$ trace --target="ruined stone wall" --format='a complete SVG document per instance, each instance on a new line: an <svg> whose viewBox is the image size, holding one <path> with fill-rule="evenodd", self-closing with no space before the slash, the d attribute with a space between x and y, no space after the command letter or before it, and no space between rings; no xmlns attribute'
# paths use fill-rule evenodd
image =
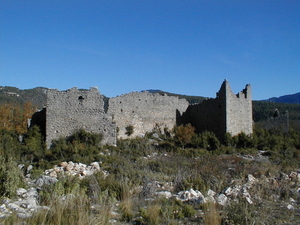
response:
<svg viewBox="0 0 300 225"><path fill-rule="evenodd" d="M289 114L287 110L284 115L280 115L271 117L266 121L264 123L264 128L268 130L276 130L287 133L289 130Z"/></svg>
<svg viewBox="0 0 300 225"><path fill-rule="evenodd" d="M133 92L131 93L112 98L109 99L108 113L112 115L113 120L116 124L118 131L118 138L128 138L126 131L126 127L132 125L134 128L134 132L131 136L133 137L143 135L147 132L151 132L156 125L159 125L162 129L166 128L170 130L176 125L176 119L177 115L185 111L189 104L185 99L180 99L177 97L164 95L154 94L147 92Z"/></svg>
<svg viewBox="0 0 300 225"><path fill-rule="evenodd" d="M116 145L116 137L121 138L128 138L126 127L133 126L135 132L129 137L141 136L159 126L163 131L166 127L169 131L176 125L191 123L195 127L197 132L212 131L222 141L225 133L229 131L233 136L243 132L247 134L252 134L253 125L252 114L252 103L251 88L248 84L245 89L236 95L232 91L228 83L225 79L215 99L208 99L199 104L191 105L184 99L180 99L177 97L150 93L148 92L134 92L109 99L107 114L104 110L104 101L97 88L92 88L89 90L78 90L76 87L66 91L48 90L47 95L46 120L46 143L49 147L52 140L69 136L77 130L82 128L89 132L100 133L104 135L103 143Z"/></svg>
<svg viewBox="0 0 300 225"><path fill-rule="evenodd" d="M77 88L73 88L66 91L48 90L47 95L46 122L46 143L48 147L51 145L51 141L58 138L70 136L75 131L82 128L88 132L99 133L103 134L103 143L106 143L114 145L116 144L116 126L112 122L112 118L104 112L104 105L103 98L100 94L97 88L92 88L89 90L78 90Z"/></svg>
<svg viewBox="0 0 300 225"><path fill-rule="evenodd" d="M183 124L187 124L189 123L196 128L196 133L201 133L206 131L210 131L215 133L215 134L219 139L223 138L226 131L226 105L224 100L219 98L214 99L210 99L206 100L199 104L191 105L183 115Z"/></svg>
<svg viewBox="0 0 300 225"><path fill-rule="evenodd" d="M248 135L253 134L253 122L252 103L252 99L251 86L247 84L244 90L235 95L229 86L229 84L226 80L227 91L226 89L226 132L230 133L234 136L242 132Z"/></svg>
<svg viewBox="0 0 300 225"><path fill-rule="evenodd" d="M252 109L252 105L251 88L248 84L245 89L241 92L236 95L233 93L229 85L228 81L225 80L222 85L215 99L210 99L206 100L199 104L189 106L187 110L183 115L181 119L183 124L191 123L196 129L196 132L199 133L206 131L210 131L215 133L218 138L222 141L226 132L231 133L233 136L243 132L247 134L252 134L253 130Z"/></svg>

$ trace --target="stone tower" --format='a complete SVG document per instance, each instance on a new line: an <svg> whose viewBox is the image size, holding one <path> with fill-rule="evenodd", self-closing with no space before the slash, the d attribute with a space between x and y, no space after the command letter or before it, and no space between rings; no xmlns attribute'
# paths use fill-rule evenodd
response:
<svg viewBox="0 0 300 225"><path fill-rule="evenodd" d="M251 86L249 84L240 92L236 95L233 93L227 80L225 80L222 84L220 89L217 93L215 99L210 99L206 100L201 103L194 105L190 105L180 120L185 124L190 123L196 128L196 132L199 133L206 131L214 132L221 142L223 141L225 133L229 133L234 136L242 132L248 135L253 133L252 104Z"/></svg>
<svg viewBox="0 0 300 225"><path fill-rule="evenodd" d="M76 131L82 128L88 132L99 133L103 134L103 143L114 145L116 144L116 127L112 120L111 116L107 115L104 110L104 101L97 88L90 88L90 90L78 90L77 88L73 88L66 91L60 91L53 89L48 90L47 95L46 120L45 132L46 136L46 145L50 147L52 140L62 137L68 137Z"/></svg>

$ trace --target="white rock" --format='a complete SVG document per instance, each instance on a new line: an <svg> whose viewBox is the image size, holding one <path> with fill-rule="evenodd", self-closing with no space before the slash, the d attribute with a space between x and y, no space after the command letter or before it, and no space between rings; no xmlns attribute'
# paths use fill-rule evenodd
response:
<svg viewBox="0 0 300 225"><path fill-rule="evenodd" d="M32 164L31 166L30 164L27 168L27 173L31 173L30 172L33 168Z"/></svg>
<svg viewBox="0 0 300 225"><path fill-rule="evenodd" d="M253 204L253 202L250 197L246 197L246 201L250 204Z"/></svg>
<svg viewBox="0 0 300 225"><path fill-rule="evenodd" d="M217 193L212 190L210 188L207 192L207 196L211 196L214 197L216 194Z"/></svg>
<svg viewBox="0 0 300 225"><path fill-rule="evenodd" d="M252 185L257 182L257 180L253 175L249 174L247 176L247 183L250 185Z"/></svg>
<svg viewBox="0 0 300 225"><path fill-rule="evenodd" d="M208 196L204 198L204 203L210 202L215 203L216 201L214 197L212 196Z"/></svg>
<svg viewBox="0 0 300 225"><path fill-rule="evenodd" d="M47 175L43 175L35 181L35 184L38 186L49 185L57 182L58 181L55 177L45 176Z"/></svg>
<svg viewBox="0 0 300 225"><path fill-rule="evenodd" d="M287 207L288 210L294 210L294 206L290 204L288 204Z"/></svg>
<svg viewBox="0 0 300 225"><path fill-rule="evenodd" d="M95 169L99 171L100 171L100 166L98 162L92 162L90 165Z"/></svg>
<svg viewBox="0 0 300 225"><path fill-rule="evenodd" d="M234 186L233 188L229 187L225 190L225 194L226 196L237 197L241 190L241 186L239 185Z"/></svg>
<svg viewBox="0 0 300 225"><path fill-rule="evenodd" d="M168 198L168 199L172 197L172 193L168 191L159 191L161 192L156 192L156 195L159 197L163 197Z"/></svg>
<svg viewBox="0 0 300 225"><path fill-rule="evenodd" d="M23 208L18 205L19 204L13 203L9 203L7 206L7 208L15 212L20 213L26 213L26 209Z"/></svg>
<svg viewBox="0 0 300 225"><path fill-rule="evenodd" d="M82 175L87 176L89 176L93 174L93 171L89 170L83 170L82 173Z"/></svg>
<svg viewBox="0 0 300 225"><path fill-rule="evenodd" d="M177 200L184 201L195 201L204 202L204 197L202 193L200 191L196 190L196 191L192 189L191 189L187 191L183 191L179 192L177 196L176 197Z"/></svg>
<svg viewBox="0 0 300 225"><path fill-rule="evenodd" d="M228 200L227 196L223 194L221 194L217 197L216 201L217 199L217 203L223 206L225 206L227 204Z"/></svg>
<svg viewBox="0 0 300 225"><path fill-rule="evenodd" d="M298 202L294 199L290 197L290 202L292 203L296 203Z"/></svg>
<svg viewBox="0 0 300 225"><path fill-rule="evenodd" d="M27 193L27 190L23 188L18 188L20 189L16 189L18 190L16 191L18 196L22 196L23 194Z"/></svg>
<svg viewBox="0 0 300 225"><path fill-rule="evenodd" d="M12 214L12 212L7 208L5 204L2 204L0 207L0 213L3 214ZM1 215L0 217L1 219Z"/></svg>
<svg viewBox="0 0 300 225"><path fill-rule="evenodd" d="M59 165L62 167L67 167L68 165L68 163L67 162L63 162Z"/></svg>
<svg viewBox="0 0 300 225"><path fill-rule="evenodd" d="M50 173L49 174L50 177L54 177L57 178L57 172L54 170Z"/></svg>

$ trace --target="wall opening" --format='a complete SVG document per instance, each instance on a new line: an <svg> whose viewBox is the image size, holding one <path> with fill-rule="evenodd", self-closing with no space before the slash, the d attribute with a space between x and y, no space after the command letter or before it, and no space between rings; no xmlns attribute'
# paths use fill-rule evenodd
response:
<svg viewBox="0 0 300 225"><path fill-rule="evenodd" d="M79 102L82 103L84 99L84 97L83 96L79 96L78 99Z"/></svg>

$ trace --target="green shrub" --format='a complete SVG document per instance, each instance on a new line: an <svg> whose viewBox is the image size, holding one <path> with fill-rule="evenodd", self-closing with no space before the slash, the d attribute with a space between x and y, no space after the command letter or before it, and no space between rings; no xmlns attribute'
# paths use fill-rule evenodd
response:
<svg viewBox="0 0 300 225"><path fill-rule="evenodd" d="M23 177L20 170L17 165L16 161L15 161L11 158L6 159L2 156L0 156L0 196L4 196L11 197L16 195L16 190L21 187L25 186L24 180L23 182Z"/></svg>
<svg viewBox="0 0 300 225"><path fill-rule="evenodd" d="M22 153L23 159L27 159L25 160L30 163L34 162L38 162L39 160L44 158L45 146L43 137L38 126L32 126L24 136L24 142L23 151Z"/></svg>
<svg viewBox="0 0 300 225"><path fill-rule="evenodd" d="M0 129L0 156L9 157L11 157L15 159L19 159L20 157L20 143L18 140L18 135L17 133L13 131L9 131L4 129Z"/></svg>

